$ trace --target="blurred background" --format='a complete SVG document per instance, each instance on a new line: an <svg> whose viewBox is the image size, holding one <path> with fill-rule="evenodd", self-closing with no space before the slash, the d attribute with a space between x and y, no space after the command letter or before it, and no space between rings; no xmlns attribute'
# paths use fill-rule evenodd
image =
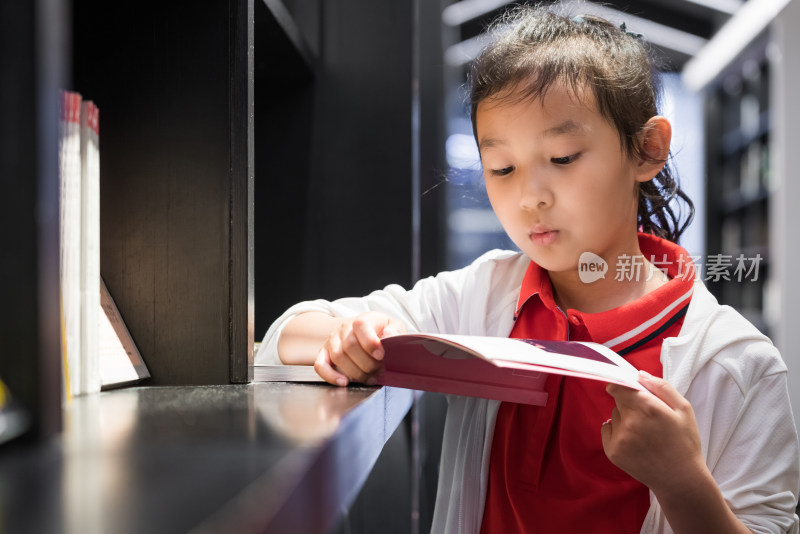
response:
<svg viewBox="0 0 800 534"><path fill-rule="evenodd" d="M697 206L696 221L682 243L691 254L700 255L704 249L704 190L702 182L704 160L703 109L700 95L687 89L680 75L687 62L701 50L715 32L744 2L737 1L646 0L635 2L610 2L598 3L571 1L556 2L557 7L574 16L584 13L596 14L642 35L664 73L664 96L661 112L671 120L674 130L673 151L683 186ZM446 117L446 155L448 166L448 266L463 266L489 247L514 248L504 235L483 194L479 160L464 99L464 85L469 63L481 49L481 33L487 24L516 3L496 0L462 0L448 4L442 11L444 53Z"/></svg>

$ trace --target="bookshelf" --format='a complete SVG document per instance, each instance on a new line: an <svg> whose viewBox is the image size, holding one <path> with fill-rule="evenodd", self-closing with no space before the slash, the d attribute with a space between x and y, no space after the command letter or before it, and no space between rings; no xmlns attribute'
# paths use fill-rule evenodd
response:
<svg viewBox="0 0 800 534"><path fill-rule="evenodd" d="M0 74L22 82L3 85L2 112L13 121L1 121L2 175L17 195L1 195L3 257L19 260L0 262L3 302L23 304L2 306L0 375L32 411L38 437L59 435L62 417L73 407L96 402L102 406L128 391L101 393L98 399L80 398L62 410L58 310L57 93L64 86L81 93L100 107L101 273L152 375L134 394L149 395L175 389L182 397L213 389L182 386L225 385L225 396L244 390L230 383L250 381L254 342L281 311L298 300L362 294L390 283L411 284L417 276L442 270L443 188L436 188L444 168L440 54L422 53L440 47L441 5L409 1L385 5L366 0L216 0L202 4L141 2L125 4L76 0L66 7L54 0L2 4ZM401 447L387 452L387 471L372 479L340 520L340 532L354 532L352 525L399 519L431 524L444 403L417 402ZM386 499L387 483L405 476L414 487L401 499ZM45 439L31 447L7 447L5 466L15 451L36 456ZM35 110L41 121L27 121L24 110ZM25 493L36 507L42 495ZM253 398L243 408L253 416ZM215 490L201 487L202 496Z"/></svg>
<svg viewBox="0 0 800 534"><path fill-rule="evenodd" d="M67 34L66 17L61 1L40 0L35 2L3 2L0 6L0 115L0 180L3 192L0 196L0 243L3 259L0 263L0 364L0 376L14 395L27 408L31 423L28 436L46 438L55 435L61 428L59 299L58 294L59 261L58 250L58 92L67 75L68 56L63 49Z"/></svg>
<svg viewBox="0 0 800 534"><path fill-rule="evenodd" d="M706 237L706 254L704 258L704 277L709 288L721 303L728 304L739 310L763 332L769 335L770 326L765 309L770 277L769 215L771 202L770 159L772 151L770 85L770 64L767 58L768 37L763 35L755 41L729 66L716 84L707 90L706 103L707 152Z"/></svg>
<svg viewBox="0 0 800 534"><path fill-rule="evenodd" d="M441 54L421 54L414 64L415 39L424 50L441 50L441 5L419 1L420 14L415 15L412 1L397 2L388 7L368 0L261 0L255 5L255 192L255 337L260 340L273 320L289 306L301 300L362 295L393 282L409 287L418 277L440 271L443 265L443 188L437 188L444 170ZM417 128L412 120L417 108L422 117Z"/></svg>
<svg viewBox="0 0 800 534"><path fill-rule="evenodd" d="M385 5L366 0L214 0L204 3L146 1L123 4L89 0L4 2L0 7L0 71L3 81L0 129L0 180L13 195L0 195L3 216L0 306L0 375L31 411L34 429L35 444L19 439L2 450L4 481L33 469L45 487L59 489L61 468L45 473L34 467L70 462L60 444L93 431L102 439L118 438L90 423L61 425L85 405L120 414L114 399L170 395L199 412L197 422L219 415L221 443L230 445L229 420L248 420L243 428L246 450L256 450L248 440L263 439L257 450L271 450L274 435L261 433L254 393L266 385L231 385L252 379L253 342L280 311L299 299L362 294L392 282L406 285L441 268L439 170L443 168L440 55L425 56L424 50L440 50L441 5L413 0ZM65 405L61 396L58 283L58 89L69 88L96 102L100 110L101 203L101 273L153 377L142 386L78 398ZM333 506L343 532L353 532L352 524L401 519L430 522L438 449L419 448L421 426L440 436L441 423L425 419L417 402L413 425L399 434L400 449L386 452L387 472L374 479L344 514L345 503ZM165 423L180 441L176 459L208 442L180 425L188 420L156 401L155 412L178 421ZM227 503L240 487L193 485L201 500L216 495ZM274 398L260 400L262 409L305 396L290 384ZM152 475L171 484L193 484L193 478L154 469ZM35 508L51 494L25 490L13 494ZM347 500L355 497L375 459L365 458L361 481L344 472L354 483ZM379 430L391 433L408 411L409 400ZM377 395L378 409L402 394L387 389ZM403 500L381 498L388 480L398 488ZM322 465L320 473L336 483L340 470ZM191 400L209 393L222 399L205 405ZM147 417L147 407L133 402L132 417ZM125 450L135 451L136 436L121 437ZM416 485L410 492L395 483L402 477ZM219 469L235 476L235 467L216 462ZM243 456L224 448L232 465ZM63 517L55 513L42 515L48 523ZM241 400L233 407L218 408L234 397ZM122 512L135 511L136 504L126 501ZM432 475L420 483L420 466ZM386 422L386 415L369 407L368 411ZM31 461L23 467L16 460L18 454ZM142 477L145 496L152 485ZM83 445L72 451L83 459Z"/></svg>
<svg viewBox="0 0 800 534"><path fill-rule="evenodd" d="M723 222L735 215L740 222L740 232L729 231L728 236L740 236L740 241L728 238L742 250L764 255L761 283L741 283L738 296L732 284L708 285L724 302L736 305L774 341L788 367L789 392L794 406L795 424L799 425L800 386L797 371L800 362L796 348L800 344L799 315L800 285L796 284L800 253L796 236L800 221L797 203L800 198L800 184L794 177L796 147L800 144L796 126L800 111L795 95L800 78L800 64L793 59L800 42L796 28L800 20L800 3L783 0L748 0L686 67L683 74L684 80L691 89L704 92L707 103L706 123L707 127L709 212L707 221L709 248L723 241ZM729 162L728 166L715 169L722 161Z"/></svg>
<svg viewBox="0 0 800 534"><path fill-rule="evenodd" d="M124 5L88 0L4 2L1 9L2 125L0 129L3 221L1 242L3 249L0 325L0 377L29 411L33 424L27 436L48 437L60 432L62 412L58 274L58 94L63 87L79 91L100 106L102 187L101 209L102 273L153 376L150 385L225 384L248 381L252 375L253 315L253 215L252 211L253 157L253 0L215 1L197 9L187 3L140 2Z"/></svg>
<svg viewBox="0 0 800 534"><path fill-rule="evenodd" d="M72 13L73 71L72 87L97 103L100 110L101 184L101 272L152 375L149 385L223 384L248 381L252 376L252 273L253 91L253 0L207 2L201 10L185 2L139 2L122 5L94 0L74 0Z"/></svg>

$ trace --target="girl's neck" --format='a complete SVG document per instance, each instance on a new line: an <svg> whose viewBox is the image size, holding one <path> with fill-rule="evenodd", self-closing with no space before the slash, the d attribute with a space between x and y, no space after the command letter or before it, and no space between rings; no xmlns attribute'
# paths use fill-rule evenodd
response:
<svg viewBox="0 0 800 534"><path fill-rule="evenodd" d="M589 283L582 281L577 269L569 271L549 273L555 301L561 310L573 309L586 313L597 313L613 309L640 298L667 283L669 279L663 272L652 265L642 254L637 244L634 252L617 257L625 259L619 263L608 261L608 270L604 277Z"/></svg>

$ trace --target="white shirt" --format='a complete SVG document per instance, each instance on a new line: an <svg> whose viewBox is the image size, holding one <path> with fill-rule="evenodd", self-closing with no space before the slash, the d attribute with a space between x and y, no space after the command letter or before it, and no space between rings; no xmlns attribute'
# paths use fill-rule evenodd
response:
<svg viewBox="0 0 800 534"><path fill-rule="evenodd" d="M800 533L799 521L795 511L800 483L800 448L788 395L785 365L772 343L732 308L719 305L703 284L697 284L679 336L663 341L661 356L664 377L691 403L697 420L704 458L731 509L754 533ZM345 318L369 311L380 311L405 322L410 332L452 333L508 337L521 284L529 259L522 254L508 251L490 251L465 268L421 280L409 291L395 284L360 298L347 298L331 302L320 300L301 303L290 308L270 326L256 358L258 362L280 363L276 346L283 327L295 314L318 311ZM433 529L433 533L478 533L481 527L494 425L499 402L451 395L448 403ZM642 528L643 533L672 533L656 498L651 494L651 505Z"/></svg>

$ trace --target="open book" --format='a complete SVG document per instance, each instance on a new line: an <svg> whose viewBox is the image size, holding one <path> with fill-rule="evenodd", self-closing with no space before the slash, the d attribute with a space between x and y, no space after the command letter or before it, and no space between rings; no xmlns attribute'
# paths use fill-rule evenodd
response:
<svg viewBox="0 0 800 534"><path fill-rule="evenodd" d="M429 334L403 334L382 339L385 352L384 369L378 373L378 383L383 385L493 399L535 405L546 405L547 399L544 384L548 374L557 374L616 383L640 390L645 389L638 383L638 370L610 349L600 344L584 342L528 340L508 338L460 335Z"/></svg>

